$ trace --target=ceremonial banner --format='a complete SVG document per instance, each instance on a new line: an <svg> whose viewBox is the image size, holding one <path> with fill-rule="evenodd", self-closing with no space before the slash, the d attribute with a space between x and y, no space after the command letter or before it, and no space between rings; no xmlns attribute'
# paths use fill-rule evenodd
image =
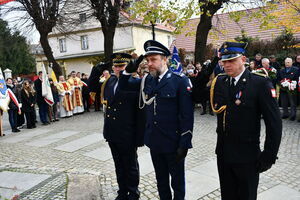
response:
<svg viewBox="0 0 300 200"><path fill-rule="evenodd" d="M4 111L7 111L8 109L8 105L10 101L10 97L8 92L6 84L3 76L2 70L0 67L0 109Z"/></svg>
<svg viewBox="0 0 300 200"><path fill-rule="evenodd" d="M45 67L43 64L42 69L42 96L43 96L45 101L51 106L54 104L53 96L52 93L49 81L48 76L45 69Z"/></svg>
<svg viewBox="0 0 300 200"><path fill-rule="evenodd" d="M10 2L15 0L0 0L0 5L5 4L9 2Z"/></svg>
<svg viewBox="0 0 300 200"><path fill-rule="evenodd" d="M170 69L174 72L181 73L183 69L182 68L181 61L180 63L180 58L178 54L178 50L177 50L176 46L174 46L171 60L171 64Z"/></svg>

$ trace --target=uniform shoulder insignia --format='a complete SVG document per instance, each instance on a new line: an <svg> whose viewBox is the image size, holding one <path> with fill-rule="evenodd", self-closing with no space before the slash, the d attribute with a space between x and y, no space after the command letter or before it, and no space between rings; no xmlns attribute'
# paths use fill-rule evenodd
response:
<svg viewBox="0 0 300 200"><path fill-rule="evenodd" d="M255 72L251 74L253 74L261 77L267 78L267 75L265 74Z"/></svg>

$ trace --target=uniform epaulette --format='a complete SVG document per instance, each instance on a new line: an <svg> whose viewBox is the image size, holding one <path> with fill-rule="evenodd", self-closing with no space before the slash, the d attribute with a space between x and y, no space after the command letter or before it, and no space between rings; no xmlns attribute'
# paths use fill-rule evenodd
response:
<svg viewBox="0 0 300 200"><path fill-rule="evenodd" d="M254 72L252 72L252 74L257 75L262 77L267 78L267 75L265 74Z"/></svg>
<svg viewBox="0 0 300 200"><path fill-rule="evenodd" d="M225 73L221 73L216 76L224 76L228 74Z"/></svg>
<svg viewBox="0 0 300 200"><path fill-rule="evenodd" d="M184 73L180 72L174 72L172 73L178 76L183 77L186 75Z"/></svg>

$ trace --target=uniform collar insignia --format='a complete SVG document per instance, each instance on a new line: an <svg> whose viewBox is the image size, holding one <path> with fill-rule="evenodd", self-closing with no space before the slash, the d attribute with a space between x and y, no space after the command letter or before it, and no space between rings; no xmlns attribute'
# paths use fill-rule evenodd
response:
<svg viewBox="0 0 300 200"><path fill-rule="evenodd" d="M166 77L166 78L170 78L171 77L171 73L168 73Z"/></svg>
<svg viewBox="0 0 300 200"><path fill-rule="evenodd" d="M246 78L242 78L244 79L241 81L246 82Z"/></svg>

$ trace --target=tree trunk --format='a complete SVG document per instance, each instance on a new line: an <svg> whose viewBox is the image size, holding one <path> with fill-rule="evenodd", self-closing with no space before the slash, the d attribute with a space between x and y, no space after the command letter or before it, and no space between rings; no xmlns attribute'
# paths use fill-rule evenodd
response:
<svg viewBox="0 0 300 200"><path fill-rule="evenodd" d="M196 37L195 52L195 63L199 62L202 64L205 60L205 53L207 42L208 34L210 30L212 27L212 16L214 15L209 16L205 13L200 16L200 21L197 27Z"/></svg>
<svg viewBox="0 0 300 200"><path fill-rule="evenodd" d="M111 64L111 55L113 54L114 38L115 32L115 28L109 27L107 28L101 30L103 30L104 38L104 50L105 62L110 62Z"/></svg>
<svg viewBox="0 0 300 200"><path fill-rule="evenodd" d="M56 61L53 55L52 49L51 48L49 44L48 38L48 34L46 33L42 34L41 32L40 35L40 42L42 47L44 51L45 56L46 56L49 63L52 63L52 68L55 73L57 80L59 76L62 75L62 70L60 66Z"/></svg>

